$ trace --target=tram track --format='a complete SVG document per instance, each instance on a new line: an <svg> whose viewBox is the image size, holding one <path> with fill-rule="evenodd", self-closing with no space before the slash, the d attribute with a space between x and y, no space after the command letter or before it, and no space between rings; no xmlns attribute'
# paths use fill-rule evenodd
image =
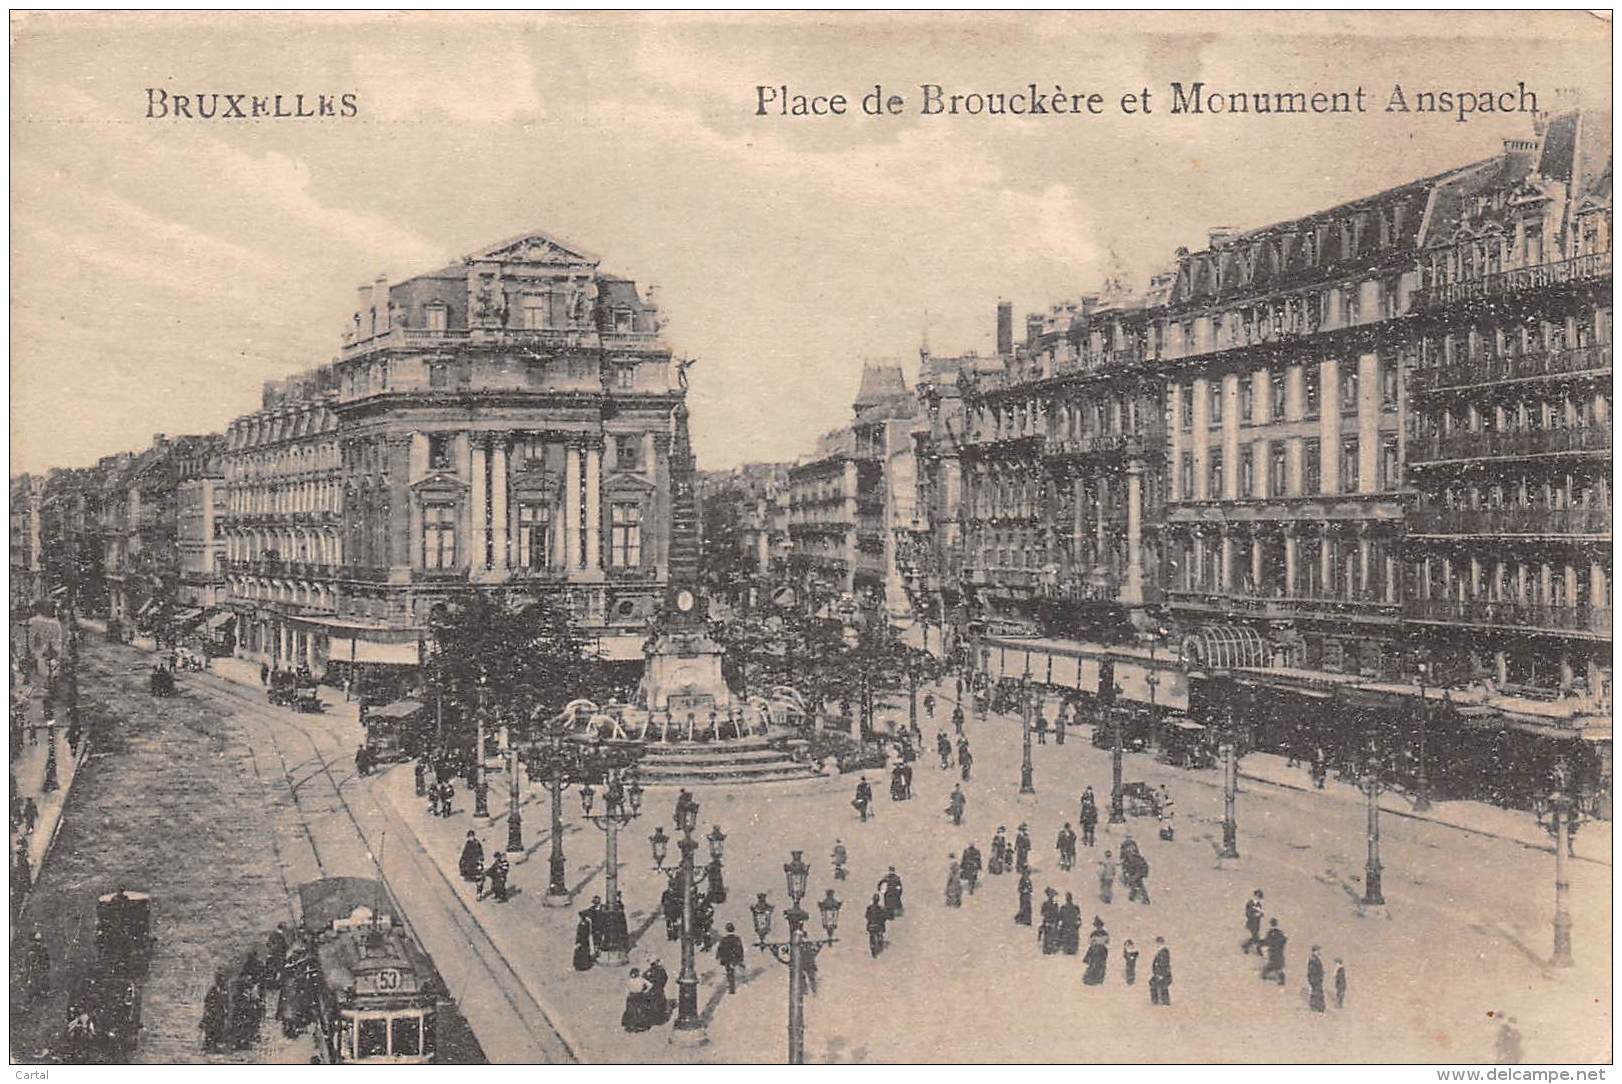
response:
<svg viewBox="0 0 1622 1084"><path fill-rule="evenodd" d="M578 1064L581 1060L575 1045L565 1038L547 1010L491 940L475 914L441 870L423 852L415 834L386 803L367 794L366 809L357 810L343 786L358 777L335 771L327 751L305 722L250 695L223 678L206 672L184 674L177 691L230 709L232 714L265 733L279 763L261 770L259 747L250 751L254 774L265 785L286 787L314 877L299 875L300 860L276 845L280 877L292 907L299 883L333 876L364 875L382 882L398 919L433 958L443 977L448 963L461 962L459 1009L476 1009L479 1017L500 1013L503 1026L473 1029L492 1060L507 1063ZM138 692L114 661L111 675L133 694ZM401 888L417 909L415 922L403 903ZM376 844L368 820L382 839ZM391 835L398 844L385 853Z"/></svg>
<svg viewBox="0 0 1622 1084"><path fill-rule="evenodd" d="M384 867L388 857L406 861L409 873L424 883L436 911L460 942L462 960L475 964L501 997L511 1020L516 1022L547 1063L575 1064L581 1060L574 1047L559 1031L549 1013L490 939L473 912L436 864L424 856L414 834L386 804L372 799L370 815L382 823L383 843L392 834L402 842L390 856L375 842L343 789L343 782L308 726L290 713L285 715L216 675L202 674L194 687L201 695L232 704L239 714L256 721L270 735L321 877L336 875L331 857L323 858L311 824L340 812L360 844L377 879L383 884L402 923L445 971L445 951L435 953L409 914ZM290 752L280 739L288 732L295 733L308 748L311 760L301 760L298 751ZM306 786L319 777L327 781L320 797L330 797L335 804L313 799ZM303 764L310 764L313 770L296 778ZM469 985L464 973L462 986Z"/></svg>

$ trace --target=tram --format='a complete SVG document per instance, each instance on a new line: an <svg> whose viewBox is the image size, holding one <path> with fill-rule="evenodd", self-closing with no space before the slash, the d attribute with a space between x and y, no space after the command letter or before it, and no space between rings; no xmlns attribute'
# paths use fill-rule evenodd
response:
<svg viewBox="0 0 1622 1084"><path fill-rule="evenodd" d="M303 927L311 932L319 974L319 1007L315 1015L322 1056L332 1063L379 1064L424 1064L436 1061L438 1007L446 992L429 956L392 913L392 904L380 881L341 876L308 883L299 888Z"/></svg>

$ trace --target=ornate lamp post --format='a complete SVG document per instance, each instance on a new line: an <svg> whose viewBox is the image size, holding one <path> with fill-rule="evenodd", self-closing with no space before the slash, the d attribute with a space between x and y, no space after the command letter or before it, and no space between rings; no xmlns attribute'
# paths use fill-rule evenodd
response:
<svg viewBox="0 0 1622 1084"><path fill-rule="evenodd" d="M1418 742L1416 774L1416 793L1413 804L1414 811L1424 811L1430 808L1427 744L1429 715L1428 701L1425 694L1429 668L1428 663L1420 662L1417 666L1417 678L1419 686L1418 719Z"/></svg>
<svg viewBox="0 0 1622 1084"><path fill-rule="evenodd" d="M1031 700L1029 686L1029 671L1028 662L1025 671L1021 678L1021 716L1022 738L1022 758L1020 782L1020 794L1035 794L1033 771L1031 736Z"/></svg>
<svg viewBox="0 0 1622 1084"><path fill-rule="evenodd" d="M566 748L564 729L558 725L547 725L545 748L532 747L529 756L528 773L531 779L544 775L550 798L551 828L548 887L542 903L550 907L562 907L572 904L572 895L566 882L566 861L563 845L563 831L562 798L564 791L583 775L580 755Z"/></svg>
<svg viewBox="0 0 1622 1084"><path fill-rule="evenodd" d="M809 867L802 859L803 851L794 850L784 868L787 891L791 902L784 915L789 924L789 940L785 942L768 942L773 916L773 908L764 892L759 893L750 911L760 950L770 950L775 958L789 967L788 1038L788 1064L805 1064L803 994L805 962L836 941L835 934L842 902L836 898L831 888L817 905L825 937L819 940L807 940L805 926L811 915L800 906L807 889Z"/></svg>
<svg viewBox="0 0 1622 1084"><path fill-rule="evenodd" d="M606 904L612 909L619 897L617 845L618 830L639 817L644 790L634 777L626 788L622 775L610 771L606 780L606 800L604 812L593 814L592 809L595 792L589 784L583 787L580 794L586 819L605 833L605 874L604 887ZM615 943L600 947L601 962L617 965L626 964L628 946L620 942L616 930ZM662 861L664 848L655 846L656 863ZM629 802L629 810L624 806L627 798Z"/></svg>
<svg viewBox="0 0 1622 1084"><path fill-rule="evenodd" d="M1238 859L1236 814L1237 770L1237 747L1233 709L1230 705L1226 710L1222 738L1224 818L1223 823L1223 842L1219 858Z"/></svg>
<svg viewBox="0 0 1622 1084"><path fill-rule="evenodd" d="M509 733L507 753L509 782L508 834L506 849L509 853L518 853L524 851L521 807L522 797L520 783L520 760L518 746L509 726Z"/></svg>
<svg viewBox="0 0 1622 1084"><path fill-rule="evenodd" d="M659 828L650 837L656 867L668 877L680 876L682 895L681 968L677 979L678 995L678 1015L669 1041L689 1045L702 1045L708 1042L705 1026L698 1009L698 976L696 970L694 926L695 894L697 883L709 874L697 872L694 860L698 845L693 834L697 826L699 804L683 789L677 799L674 818L676 828L683 836L677 841L682 857L676 870L665 869L663 862L669 840Z"/></svg>
<svg viewBox="0 0 1622 1084"><path fill-rule="evenodd" d="M486 674L481 670L478 681L476 719L476 743L473 785L475 804L474 816L482 818L489 816L487 787L485 778L486 726L488 711L488 683Z"/></svg>
<svg viewBox="0 0 1622 1084"><path fill-rule="evenodd" d="M1550 965L1563 968L1574 966L1571 948L1572 919L1568 907L1569 883L1566 863L1571 833L1577 813L1576 802L1569 786L1569 770L1564 760L1557 762L1553 775L1553 789L1549 799L1551 821L1548 827L1554 837L1556 862L1555 883L1555 911L1553 919L1553 952Z"/></svg>
<svg viewBox="0 0 1622 1084"><path fill-rule="evenodd" d="M1367 776L1365 789L1368 797L1367 806L1367 853L1365 873L1365 893L1362 901L1365 906L1384 906L1381 880L1382 868L1379 853L1379 796L1381 789L1381 766L1377 742L1371 741L1367 759Z"/></svg>

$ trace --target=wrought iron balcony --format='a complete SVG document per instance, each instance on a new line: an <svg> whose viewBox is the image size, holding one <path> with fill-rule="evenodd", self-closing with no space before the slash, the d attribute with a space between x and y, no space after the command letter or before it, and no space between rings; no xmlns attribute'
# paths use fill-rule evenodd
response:
<svg viewBox="0 0 1622 1084"><path fill-rule="evenodd" d="M1456 433L1411 441L1408 447L1408 461L1415 466L1447 461L1503 459L1562 453L1610 453L1613 435L1608 425L1558 429Z"/></svg>
<svg viewBox="0 0 1622 1084"><path fill-rule="evenodd" d="M1612 510L1608 507L1529 508L1522 507L1465 509L1417 509L1408 518L1408 535L1560 536L1610 537Z"/></svg>
<svg viewBox="0 0 1622 1084"><path fill-rule="evenodd" d="M1409 602L1405 614L1412 620L1483 627L1495 627L1573 633L1588 637L1611 637L1613 616L1608 608L1554 606L1506 601L1471 600L1467 601L1431 599Z"/></svg>
<svg viewBox="0 0 1622 1084"><path fill-rule="evenodd" d="M1553 287L1596 281L1611 276L1612 255L1606 251L1549 263L1494 272L1437 284L1417 290L1413 293L1411 307L1414 312L1434 311L1462 304L1476 304L1510 298Z"/></svg>
<svg viewBox="0 0 1622 1084"><path fill-rule="evenodd" d="M1612 345L1607 343L1577 348L1514 355L1502 354L1461 360L1443 367L1417 370L1410 376L1410 389L1417 394L1507 382L1582 373L1599 374L1609 372L1612 367Z"/></svg>

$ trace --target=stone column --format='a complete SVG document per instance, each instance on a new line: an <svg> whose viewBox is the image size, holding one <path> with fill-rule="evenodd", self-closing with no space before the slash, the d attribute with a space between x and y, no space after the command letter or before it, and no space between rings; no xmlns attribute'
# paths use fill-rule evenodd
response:
<svg viewBox="0 0 1622 1084"><path fill-rule="evenodd" d="M1213 499L1220 498L1228 500L1237 499L1240 450L1239 405L1239 377L1237 373L1228 373L1221 378L1223 413L1221 433L1222 439L1224 475L1222 494L1210 494Z"/></svg>
<svg viewBox="0 0 1622 1084"><path fill-rule="evenodd" d="M1269 594L1264 588L1262 575L1263 567L1263 552L1264 540L1259 528L1253 526L1252 532L1250 559L1251 578L1253 589L1257 594L1264 595Z"/></svg>
<svg viewBox="0 0 1622 1084"><path fill-rule="evenodd" d="M1193 469L1195 473L1193 492L1196 500L1217 499L1221 495L1208 493L1209 425L1209 381L1202 377L1194 380L1192 430Z"/></svg>
<svg viewBox="0 0 1622 1084"><path fill-rule="evenodd" d="M1319 560L1320 564L1320 590L1326 597L1337 597L1339 592L1338 572L1331 543L1330 530L1327 524L1321 527Z"/></svg>
<svg viewBox="0 0 1622 1084"><path fill-rule="evenodd" d="M1320 363L1306 362L1317 367L1319 388L1319 407L1320 471L1322 488L1325 493L1332 494L1341 492L1340 463L1339 364L1334 358Z"/></svg>
<svg viewBox="0 0 1622 1084"><path fill-rule="evenodd" d="M1142 496L1141 491L1142 463L1134 458L1127 464L1127 573L1125 589L1121 601L1130 604L1142 603L1143 598L1143 573L1141 557L1141 534Z"/></svg>
<svg viewBox="0 0 1622 1084"><path fill-rule="evenodd" d="M602 567L601 552L601 538L603 530L603 520L601 506L601 446L593 446L586 449L586 465L584 515L584 524L586 549L585 564L590 570Z"/></svg>
<svg viewBox="0 0 1622 1084"><path fill-rule="evenodd" d="M468 563L470 568L475 574L486 567L485 562L487 535L486 519L488 500L486 480L487 452L482 434L474 434L471 458L471 538L472 542Z"/></svg>
<svg viewBox="0 0 1622 1084"><path fill-rule="evenodd" d="M1284 545L1285 577L1285 595L1292 597L1297 593L1296 567L1298 555L1297 546L1297 530L1293 523L1285 526Z"/></svg>
<svg viewBox="0 0 1622 1084"><path fill-rule="evenodd" d="M1366 596L1369 590L1370 578L1370 567L1372 548L1367 526L1359 524L1358 532L1359 573L1357 587L1358 593Z"/></svg>
<svg viewBox="0 0 1622 1084"><path fill-rule="evenodd" d="M491 475L492 483L492 512L491 525L493 532L493 569L504 573L508 565L508 550L511 531L508 503L508 434L497 434L493 447Z"/></svg>
<svg viewBox="0 0 1622 1084"><path fill-rule="evenodd" d="M564 530L563 541L565 556L564 567L571 569L579 567L582 563L580 547L581 507L579 495L581 466L580 447L572 442L566 449L564 477L561 496L564 509Z"/></svg>
<svg viewBox="0 0 1622 1084"><path fill-rule="evenodd" d="M1233 538L1225 524L1221 530L1220 552L1218 574L1218 590L1224 593L1232 592L1234 586L1232 570L1233 566Z"/></svg>

